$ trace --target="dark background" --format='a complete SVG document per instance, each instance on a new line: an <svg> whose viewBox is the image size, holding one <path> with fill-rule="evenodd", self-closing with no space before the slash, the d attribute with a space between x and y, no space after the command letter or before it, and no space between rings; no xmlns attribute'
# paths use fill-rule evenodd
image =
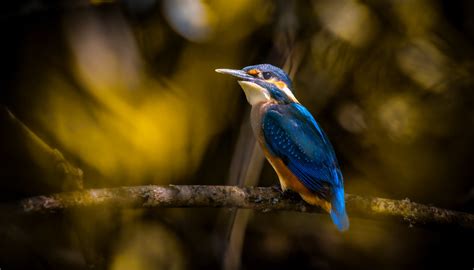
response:
<svg viewBox="0 0 474 270"><path fill-rule="evenodd" d="M259 63L269 63L283 67L293 78L297 99L314 114L334 145L345 177L346 193L401 199L472 213L474 205L472 158L474 123L473 61L474 5L471 1L348 1L187 1L128 0L120 1L5 1L0 12L0 100L2 107L0 145L0 199L4 205L26 197L74 189L50 164L9 119L6 107L48 145L59 150L72 163L84 171L84 188L153 184L232 184L241 172L229 168L246 166L237 153L247 153L252 141L247 122L249 107L235 80L215 73L214 68L238 68ZM227 241L228 227L234 212L222 209L179 209L121 210L111 207L71 210L58 213L14 216L2 205L0 224L0 269L213 269L222 267ZM427 268L470 269L474 266L472 253L473 232L458 229L428 228L349 217L352 225L347 233L338 233L327 216L285 212L247 213L249 225L244 229L240 269L247 269L373 269ZM263 186L275 185L278 179L269 164L264 163L258 183Z"/></svg>

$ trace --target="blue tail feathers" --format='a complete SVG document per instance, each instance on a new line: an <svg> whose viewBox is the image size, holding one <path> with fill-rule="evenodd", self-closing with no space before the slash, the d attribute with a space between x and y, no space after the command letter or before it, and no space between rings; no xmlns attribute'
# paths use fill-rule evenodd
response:
<svg viewBox="0 0 474 270"><path fill-rule="evenodd" d="M334 189L333 197L331 202L332 206L331 212L330 215L333 221L333 222L340 231L346 231L349 227L349 222L348 217L345 210L344 189L343 187L339 187Z"/></svg>

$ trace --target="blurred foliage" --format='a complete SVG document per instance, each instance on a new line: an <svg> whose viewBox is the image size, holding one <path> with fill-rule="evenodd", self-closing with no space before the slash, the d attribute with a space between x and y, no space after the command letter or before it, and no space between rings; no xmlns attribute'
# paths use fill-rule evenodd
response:
<svg viewBox="0 0 474 270"><path fill-rule="evenodd" d="M8 107L40 137L84 171L84 187L107 187L144 184L225 184L242 120L248 119L248 106L235 80L215 74L214 68L235 68L266 62L284 67L293 77L297 98L314 114L333 142L344 173L347 192L400 199L407 197L415 201L472 212L474 196L471 171L474 125L473 65L474 7L471 1L383 0L234 1L200 0L42 1L7 2L0 13L2 23L1 105ZM111 208L79 210L51 216L3 218L0 224L0 268L186 269L217 268L221 266L226 238L220 235L219 209L161 209L150 211L129 210L123 213ZM288 213L252 215L245 238L242 263L244 269L269 268L384 268L454 266L472 267L471 250L462 248L474 240L473 233L425 230L352 218L350 232L338 234L325 216ZM14 133L5 118L2 123L0 152L4 160L0 168L2 201L16 200L26 196L60 191L64 185L61 177L45 172L38 154L22 137ZM260 185L275 185L277 181L273 169L265 164Z"/></svg>

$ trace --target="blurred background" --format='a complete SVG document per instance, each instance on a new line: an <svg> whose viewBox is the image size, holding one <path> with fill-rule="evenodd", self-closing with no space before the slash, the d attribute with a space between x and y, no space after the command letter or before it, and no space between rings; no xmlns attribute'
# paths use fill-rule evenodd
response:
<svg viewBox="0 0 474 270"><path fill-rule="evenodd" d="M152 184L248 184L270 186L277 184L277 176L256 149L248 123L249 107L235 79L215 73L214 68L238 68L259 63L269 63L285 68L293 78L296 96L315 116L334 144L345 178L346 193L402 199L474 213L473 160L474 136L474 1L396 0L371 1L339 0L272 1L258 0L219 1L215 0L26 0L3 2L0 14L0 106L0 201L5 204L29 196L79 189ZM350 217L351 227L347 233L338 233L327 215L282 212L256 213L223 209L184 209L122 210L111 207L79 209L43 215L13 216L0 207L0 269L7 269L345 269L378 268L389 269L446 267L466 270L474 267L472 252L473 232L419 227ZM83 183L76 183L56 171L55 165L12 118L7 109L46 145L56 149L83 173Z"/></svg>

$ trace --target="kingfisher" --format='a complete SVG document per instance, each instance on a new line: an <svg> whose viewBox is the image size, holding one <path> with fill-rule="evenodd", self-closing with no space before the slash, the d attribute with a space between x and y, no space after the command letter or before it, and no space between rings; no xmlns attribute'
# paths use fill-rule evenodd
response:
<svg viewBox="0 0 474 270"><path fill-rule="evenodd" d="M328 212L333 222L340 231L348 230L349 222L345 208L343 177L333 148L327 136L311 114L296 98L293 92L292 82L287 74L281 69L269 64L259 64L246 67L240 70L234 69L215 69L217 73L228 74L238 78L238 82L243 90L248 102L252 107L251 112L251 123L253 132L267 159L277 173L282 191L291 190L298 193L304 201L312 205L316 205Z"/></svg>

